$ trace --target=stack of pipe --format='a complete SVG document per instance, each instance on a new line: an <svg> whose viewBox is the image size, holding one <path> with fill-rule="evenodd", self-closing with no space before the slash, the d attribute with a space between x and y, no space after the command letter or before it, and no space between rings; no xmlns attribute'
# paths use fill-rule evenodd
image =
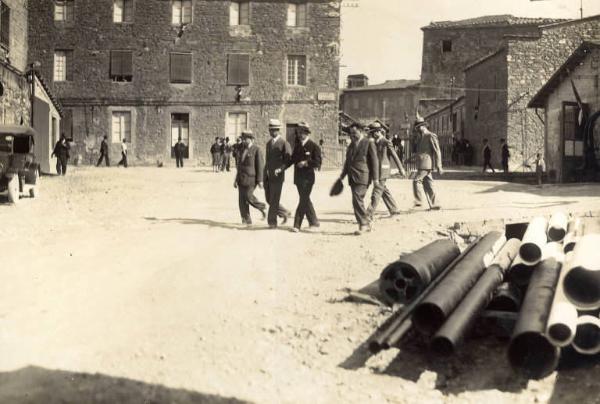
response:
<svg viewBox="0 0 600 404"><path fill-rule="evenodd" d="M567 233L564 239L563 247L565 254L573 250L576 244L577 240L582 236L583 230L583 223L580 218L573 218L569 221L567 229Z"/></svg>
<svg viewBox="0 0 600 404"><path fill-rule="evenodd" d="M566 275L570 270L573 256L572 252L568 252L565 256L563 265L552 304L547 327L547 334L550 341L556 346L561 348L571 344L575 336L577 326L578 314L576 307L567 299L564 293L563 283Z"/></svg>

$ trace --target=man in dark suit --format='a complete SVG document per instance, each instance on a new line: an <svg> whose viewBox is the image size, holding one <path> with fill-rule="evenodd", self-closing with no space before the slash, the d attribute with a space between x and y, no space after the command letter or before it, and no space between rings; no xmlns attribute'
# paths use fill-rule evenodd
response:
<svg viewBox="0 0 600 404"><path fill-rule="evenodd" d="M351 142L347 150L345 162L343 170L340 176L340 180L343 180L347 174L352 194L352 200L355 216L360 228L354 233L359 235L366 231L371 231L371 223L364 205L364 200L369 184L373 181L375 186L379 186L379 180L377 151L374 141L366 136L361 125L357 123L353 123L350 127L350 132Z"/></svg>
<svg viewBox="0 0 600 404"><path fill-rule="evenodd" d="M378 161L379 185L374 187L372 193L370 206L367 210L370 220L373 220L373 215L377 208L378 203L382 198L391 216L392 215L400 214L397 205L390 191L386 185L386 181L391 175L391 168L390 159L393 160L399 171L402 176L406 175L405 170L391 142L385 136L385 130L381 124L377 122L373 122L369 127L369 131L375 142L377 153Z"/></svg>
<svg viewBox="0 0 600 404"><path fill-rule="evenodd" d="M319 227L319 222L310 197L315 180L315 170L319 170L322 160L320 147L315 142L311 140L309 136L311 132L309 126L303 122L299 122L297 129L297 142L295 146L290 164L294 164L294 183L297 188L299 196L299 203L295 214L293 232L299 232L305 215L309 223L309 229L312 230Z"/></svg>
<svg viewBox="0 0 600 404"><path fill-rule="evenodd" d="M414 155L417 159L417 173L413 181L413 190L415 201L415 207L422 207L422 190L424 190L431 210L439 210L440 206L436 202L436 197L433 185L434 182L432 174L434 169L437 169L440 175L443 173L441 152L437 135L428 130L427 123L421 118L415 122L414 129L417 133L416 144L416 151Z"/></svg>
<svg viewBox="0 0 600 404"><path fill-rule="evenodd" d="M281 136L280 131L282 126L279 120L275 119L271 119L269 123L269 131L271 138L267 143L266 148L266 160L264 172L265 194L269 207L267 219L270 228L277 228L277 216L284 218L282 223L283 225L292 214L280 204L281 193L285 177L284 172L289 167L291 159L291 147L287 141Z"/></svg>
<svg viewBox="0 0 600 404"><path fill-rule="evenodd" d="M242 223L250 226L252 223L249 206L252 206L261 212L263 220L266 216L265 211L266 205L258 200L253 193L256 187L263 188L263 170L264 164L262 154L260 150L254 143L254 136L251 131L247 130L242 132L242 137L244 145L237 167L236 177L234 183L234 187L238 188L239 198L239 208L242 219Z"/></svg>
<svg viewBox="0 0 600 404"><path fill-rule="evenodd" d="M101 143L100 150L100 157L96 165L97 167L101 164L103 159L104 159L107 167L110 166L109 153L108 143L107 140L107 136L105 135Z"/></svg>
<svg viewBox="0 0 600 404"><path fill-rule="evenodd" d="M176 160L176 167L179 168L183 168L184 165L183 160L186 146L183 142L181 137L178 137L178 141L177 142L174 146L174 152Z"/></svg>

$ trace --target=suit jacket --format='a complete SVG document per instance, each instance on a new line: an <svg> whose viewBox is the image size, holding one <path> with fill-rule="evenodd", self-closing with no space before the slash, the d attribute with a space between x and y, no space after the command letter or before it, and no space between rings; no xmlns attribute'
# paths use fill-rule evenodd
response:
<svg viewBox="0 0 600 404"><path fill-rule="evenodd" d="M422 170L432 170L435 168L440 169L442 160L440 148L437 136L436 134L430 132L420 136L417 141L417 146L416 150L417 156L417 169Z"/></svg>
<svg viewBox="0 0 600 404"><path fill-rule="evenodd" d="M364 137L356 143L352 142L348 147L344 166L341 177L348 175L349 185L369 185L372 180L379 180L378 160L375 142L367 137Z"/></svg>
<svg viewBox="0 0 600 404"><path fill-rule="evenodd" d="M266 149L266 155L264 175L264 182L270 181L271 182L279 181L283 182L285 178L284 175L284 170L289 167L291 159L291 146L281 135L274 143L272 138L267 142ZM275 172L277 168L283 170L276 177Z"/></svg>
<svg viewBox="0 0 600 404"><path fill-rule="evenodd" d="M315 142L310 139L308 139L304 146L300 141L296 145L293 152L290 164L294 164L294 184L303 183L307 183L314 184L315 180L315 169L320 168L322 161L322 156L320 147ZM296 164L303 161L307 161L307 166L299 168Z"/></svg>
<svg viewBox="0 0 600 404"><path fill-rule="evenodd" d="M255 187L258 183L262 181L264 163L262 153L258 147L254 144L248 148L244 148L241 153L237 168L236 181L238 186Z"/></svg>
<svg viewBox="0 0 600 404"><path fill-rule="evenodd" d="M390 178L391 174L391 167L390 158L392 159L400 171L404 171L404 168L398 156L395 151L393 146L391 142L384 137L382 137L375 142L377 150L378 161L379 179L384 180Z"/></svg>
<svg viewBox="0 0 600 404"><path fill-rule="evenodd" d="M106 140L102 140L101 144L100 149L101 154L108 154L108 144Z"/></svg>

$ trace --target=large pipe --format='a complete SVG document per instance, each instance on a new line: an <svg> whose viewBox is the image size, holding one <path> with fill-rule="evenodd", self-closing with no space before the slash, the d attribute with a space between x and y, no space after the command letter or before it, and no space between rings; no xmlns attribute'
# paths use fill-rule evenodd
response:
<svg viewBox="0 0 600 404"><path fill-rule="evenodd" d="M564 239L567 232L568 226L568 219L567 215L562 212L555 212L551 217L548 224L548 231L547 236L550 241L560 242Z"/></svg>
<svg viewBox="0 0 600 404"><path fill-rule="evenodd" d="M577 318L576 336L574 337L572 344L574 349L581 354L594 355L600 352L600 320L598 317L590 315L584 315Z"/></svg>
<svg viewBox="0 0 600 404"><path fill-rule="evenodd" d="M569 221L567 229L567 233L564 239L563 245L563 249L565 253L567 253L573 250L578 239L582 236L583 232L583 221L579 218L574 218Z"/></svg>
<svg viewBox="0 0 600 404"><path fill-rule="evenodd" d="M564 261L553 300L547 326L547 334L550 341L557 347L564 347L570 345L575 335L577 325L578 313L574 305L564 296L563 282L566 275L571 268L572 252L565 254Z"/></svg>
<svg viewBox="0 0 600 404"><path fill-rule="evenodd" d="M367 344L371 353L377 353L383 349L387 349L398 344L411 326L410 317L417 306L430 291L434 289L449 272L453 270L460 261L476 246L480 239L479 238L466 247L464 251L449 264L425 289L413 302L392 314L384 324L376 330L376 331L369 339Z"/></svg>
<svg viewBox="0 0 600 404"><path fill-rule="evenodd" d="M520 371L532 378L541 378L551 373L557 366L560 354L560 349L552 344L545 334L550 308L558 280L561 264L561 257L557 254L553 254L552 250L560 249L559 243L550 243L544 247L544 256L541 262L537 264L532 275L513 333L508 350L508 358L511 365L515 370Z"/></svg>
<svg viewBox="0 0 600 404"><path fill-rule="evenodd" d="M433 335L446 320L449 315L476 282L483 272L491 263L495 255L506 241L501 232L493 231L484 236L478 244L459 262L454 270L444 278L440 284L416 307L412 317L412 321L415 328L422 333L428 335Z"/></svg>
<svg viewBox="0 0 600 404"><path fill-rule="evenodd" d="M515 238L508 241L495 256L494 260L456 308L435 335L431 344L433 351L441 355L450 355L454 353L458 345L463 340L465 335L477 318L478 314L482 311L492 298L495 290L502 282L505 272L509 267L512 261L518 253L521 244L520 240Z"/></svg>
<svg viewBox="0 0 600 404"><path fill-rule="evenodd" d="M511 267L507 275L507 279L518 286L524 288L529 282L532 273L535 266L524 262L522 258L518 255L513 262Z"/></svg>
<svg viewBox="0 0 600 404"><path fill-rule="evenodd" d="M522 244L519 251L519 254L525 264L536 265L542 258L542 248L547 242L547 233L548 223L545 217L535 217L530 223L523 237Z"/></svg>
<svg viewBox="0 0 600 404"><path fill-rule="evenodd" d="M486 309L486 310L495 311L518 313L521 306L522 298L522 292L514 283L508 282L504 282L499 285L495 292Z"/></svg>
<svg viewBox="0 0 600 404"><path fill-rule="evenodd" d="M442 240L437 240L427 245L412 253L404 255L398 260L388 265L381 274L379 286L382 293L388 303L399 303L406 304L413 300L422 293L423 289L434 279L438 276L443 269L447 267L450 262L460 255L460 250L452 240L446 239Z"/></svg>
<svg viewBox="0 0 600 404"><path fill-rule="evenodd" d="M571 303L581 310L592 310L600 308L600 234L586 234L579 239L573 251L573 255L570 265L571 268L564 278L563 286L565 295Z"/></svg>

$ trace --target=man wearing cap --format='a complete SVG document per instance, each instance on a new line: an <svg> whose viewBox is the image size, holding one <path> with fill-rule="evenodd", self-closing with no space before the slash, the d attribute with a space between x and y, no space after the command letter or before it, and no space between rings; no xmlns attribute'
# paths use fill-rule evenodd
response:
<svg viewBox="0 0 600 404"><path fill-rule="evenodd" d="M263 170L264 163L261 151L254 143L254 136L251 131L247 130L242 132L242 140L244 146L241 152L237 167L236 177L234 183L234 187L238 188L239 198L239 208L242 219L242 223L248 225L252 224L249 207L250 205L261 212L263 220L266 216L265 211L266 205L258 200L253 193L257 185L262 188Z"/></svg>
<svg viewBox="0 0 600 404"><path fill-rule="evenodd" d="M366 136L361 125L357 123L352 123L350 127L350 134L351 142L347 149L346 157L343 169L339 179L343 180L347 174L352 194L352 201L355 216L360 228L354 233L359 235L365 232L371 231L371 223L364 205L364 199L366 195L369 184L373 181L375 186L379 186L379 176L377 152L374 141Z"/></svg>
<svg viewBox="0 0 600 404"><path fill-rule="evenodd" d="M417 159L417 173L413 182L413 190L415 201L415 207L422 207L422 190L424 189L429 206L433 210L439 210L440 206L436 204L436 197L433 186L433 179L432 172L435 167L441 175L443 174L441 153L437 135L428 130L427 124L421 117L415 122L414 129L417 133L416 144L416 152L414 155Z"/></svg>
<svg viewBox="0 0 600 404"><path fill-rule="evenodd" d="M290 163L294 165L294 183L297 188L299 196L299 203L295 213L293 232L299 232L305 215L309 223L309 229L315 229L319 227L319 222L310 197L315 180L315 171L320 168L322 160L321 149L309 136L311 132L309 126L303 122L299 122L297 128L297 137L298 141L295 146Z"/></svg>
<svg viewBox="0 0 600 404"><path fill-rule="evenodd" d="M399 171L402 176L406 175L405 169L397 155L392 144L385 136L385 128L378 122L373 122L369 127L369 132L374 139L377 151L378 161L379 185L374 187L372 192L371 203L367 211L370 219L373 220L373 215L377 208L378 203L382 198L391 216L392 215L400 214L397 205L391 193L386 185L386 181L391 175L391 169L390 158L393 160Z"/></svg>
<svg viewBox="0 0 600 404"><path fill-rule="evenodd" d="M280 204L281 193L285 177L284 172L289 167L291 159L291 145L281 136L280 131L282 126L279 120L272 118L269 122L269 133L271 137L266 146L266 160L264 172L265 193L267 201L269 205L267 220L270 228L277 228L277 216L284 218L282 223L283 225L292 214Z"/></svg>

